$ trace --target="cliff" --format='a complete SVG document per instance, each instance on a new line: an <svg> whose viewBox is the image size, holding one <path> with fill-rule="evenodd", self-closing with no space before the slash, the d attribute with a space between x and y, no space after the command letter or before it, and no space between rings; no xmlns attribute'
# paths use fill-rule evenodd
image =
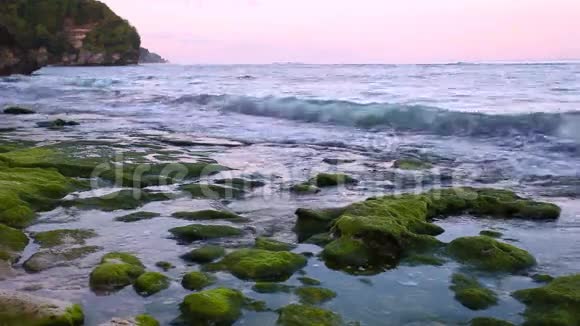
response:
<svg viewBox="0 0 580 326"><path fill-rule="evenodd" d="M137 64L139 59L140 37L135 28L108 8L105 4L95 0L1 0L0 5L0 75L17 73L28 74L46 64L65 65L122 65Z"/></svg>
<svg viewBox="0 0 580 326"><path fill-rule="evenodd" d="M149 51L148 49L144 48L140 48L140 52L139 63L167 63L168 61L159 55L155 53Z"/></svg>

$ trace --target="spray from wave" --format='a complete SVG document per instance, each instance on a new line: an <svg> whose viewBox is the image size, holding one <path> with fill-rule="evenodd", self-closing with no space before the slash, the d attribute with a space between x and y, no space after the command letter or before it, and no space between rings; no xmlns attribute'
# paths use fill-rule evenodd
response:
<svg viewBox="0 0 580 326"><path fill-rule="evenodd" d="M198 105L212 107L226 112L318 123L326 123L363 128L386 129L434 134L448 136L475 136L500 137L516 135L531 135L564 136L580 140L580 136L573 126L580 126L580 112L558 113L534 113L511 115L497 115L468 112L450 111L438 108L418 105L408 105L381 103L372 103L366 104L336 100L321 100L311 99L267 97L262 98L241 96L200 94L183 96L173 100L172 104L194 103Z"/></svg>

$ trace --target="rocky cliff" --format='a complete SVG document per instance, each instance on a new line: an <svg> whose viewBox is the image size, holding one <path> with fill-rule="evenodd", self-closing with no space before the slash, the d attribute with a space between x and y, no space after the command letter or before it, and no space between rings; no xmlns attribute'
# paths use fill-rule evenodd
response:
<svg viewBox="0 0 580 326"><path fill-rule="evenodd" d="M6 75L15 73L28 74L46 64L65 65L122 65L137 64L139 59L140 37L135 28L108 8L105 4L95 0L1 0L0 5L0 75Z"/></svg>
<svg viewBox="0 0 580 326"><path fill-rule="evenodd" d="M148 49L144 48L140 48L140 53L139 62L142 63L166 63L169 62L158 54L149 51Z"/></svg>

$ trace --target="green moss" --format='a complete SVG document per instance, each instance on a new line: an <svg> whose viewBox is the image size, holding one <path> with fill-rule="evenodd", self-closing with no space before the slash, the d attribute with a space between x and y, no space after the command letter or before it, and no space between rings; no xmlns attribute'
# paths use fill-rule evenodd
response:
<svg viewBox="0 0 580 326"><path fill-rule="evenodd" d="M411 266L428 265L436 266L440 266L444 265L445 261L442 259L438 257L431 255L414 254L404 258L403 263Z"/></svg>
<svg viewBox="0 0 580 326"><path fill-rule="evenodd" d="M453 240L449 245L448 251L454 258L463 263L465 263L486 271L497 272L516 272L533 266L536 262L533 256L526 251L518 248L509 244L503 243L489 237L483 236L475 237L464 237Z"/></svg>
<svg viewBox="0 0 580 326"><path fill-rule="evenodd" d="M257 239L256 237L254 248L272 251L288 251L292 250L297 247L295 245L283 242L268 238L262 237L258 237Z"/></svg>
<svg viewBox="0 0 580 326"><path fill-rule="evenodd" d="M315 194L320 192L321 191L318 187L308 183L300 183L302 184L297 184L292 186L290 189L291 192L298 194Z"/></svg>
<svg viewBox="0 0 580 326"><path fill-rule="evenodd" d="M394 162L393 165L394 168L405 170L419 170L430 169L433 167L432 164L416 159L399 159Z"/></svg>
<svg viewBox="0 0 580 326"><path fill-rule="evenodd" d="M200 272L191 272L184 275L182 281L182 285L185 289L193 291L198 291L202 289L215 283L215 278L208 274Z"/></svg>
<svg viewBox="0 0 580 326"><path fill-rule="evenodd" d="M177 212L172 214L173 217L177 218L191 221L200 220L226 220L232 222L245 222L249 221L249 219L239 215L227 211L207 210L201 210L203 211L187 212Z"/></svg>
<svg viewBox="0 0 580 326"><path fill-rule="evenodd" d="M356 273L357 271L369 269L371 270L380 269L380 266L385 265L387 261L376 261L372 252L366 247L362 241L348 238L339 238L326 245L322 253L322 257L328 267L335 269L343 269L349 272Z"/></svg>
<svg viewBox="0 0 580 326"><path fill-rule="evenodd" d="M509 322L488 317L477 317L479 318L475 318L470 321L470 326L513 326L515 325Z"/></svg>
<svg viewBox="0 0 580 326"><path fill-rule="evenodd" d="M160 261L156 263L155 266L165 271L169 271L170 269L174 269L175 267L174 265L168 262L164 261Z"/></svg>
<svg viewBox="0 0 580 326"><path fill-rule="evenodd" d="M121 252L112 252L107 254L106 254L102 257L101 262L102 263L113 262L120 262L129 264L141 267L145 267L144 266L139 259L135 256L129 253Z"/></svg>
<svg viewBox="0 0 580 326"><path fill-rule="evenodd" d="M143 296L150 296L168 288L170 284L169 278L161 273L155 272L146 272L137 278L133 285L137 293Z"/></svg>
<svg viewBox="0 0 580 326"><path fill-rule="evenodd" d="M180 187L180 189L191 194L193 198L218 199L237 199L242 197L245 193L245 191L237 188L218 185L204 184L188 184Z"/></svg>
<svg viewBox="0 0 580 326"><path fill-rule="evenodd" d="M474 278L461 274L454 274L452 277L452 286L449 288L454 291L456 300L466 307L473 310L481 310L497 304L498 300L496 294L492 291L484 287Z"/></svg>
<svg viewBox="0 0 580 326"><path fill-rule="evenodd" d="M27 272L35 273L59 266L67 265L67 263L87 256L98 251L102 250L102 248L97 246L86 246L84 247L79 247L60 250L47 250L38 252L31 256L28 260L24 262L23 266Z"/></svg>
<svg viewBox="0 0 580 326"><path fill-rule="evenodd" d="M544 274L535 274L530 277L536 282L541 283L548 283L554 280L554 277L550 275Z"/></svg>
<svg viewBox="0 0 580 326"><path fill-rule="evenodd" d="M294 229L298 236L299 242L302 242L315 235L327 232L338 217L344 213L346 209L344 206L340 208L332 208L316 210L310 209L300 208L296 210L297 220Z"/></svg>
<svg viewBox="0 0 580 326"><path fill-rule="evenodd" d="M156 193L145 190L134 189L130 190L123 190L110 194L99 197L85 198L76 199L65 202L62 206L69 207L73 206L82 209L97 209L108 212L118 210L129 210L138 208L147 203L157 201L163 201L172 198L172 195L161 193Z"/></svg>
<svg viewBox="0 0 580 326"><path fill-rule="evenodd" d="M186 254L182 256L183 259L194 262L199 263L209 263L214 261L224 256L226 252L224 248L219 246L213 245L208 245L195 249Z"/></svg>
<svg viewBox="0 0 580 326"><path fill-rule="evenodd" d="M100 264L90 273L90 285L93 290L101 292L101 291L108 292L120 289L131 284L140 276L145 272L143 265L137 257L127 253L118 252L115 252L104 255Z"/></svg>
<svg viewBox="0 0 580 326"><path fill-rule="evenodd" d="M220 262L207 266L211 270L227 270L235 276L243 280L266 281L284 281L291 277L294 273L302 268L306 265L307 260L304 256L284 251L275 252L271 251L256 249L241 249L228 254Z"/></svg>
<svg viewBox="0 0 580 326"><path fill-rule="evenodd" d="M218 288L191 294L185 297L180 307L183 318L193 325L228 325L232 324L241 316L241 312L245 299L241 292L237 290L225 288Z"/></svg>
<svg viewBox="0 0 580 326"><path fill-rule="evenodd" d="M332 236L328 233L321 233L312 236L305 240L304 243L317 245L323 247L325 246L334 240Z"/></svg>
<svg viewBox="0 0 580 326"><path fill-rule="evenodd" d="M173 228L168 231L173 234L174 237L181 241L186 242L191 242L195 241L228 237L233 237L242 235L243 231L237 228L221 225L208 225L195 224L186 226Z"/></svg>
<svg viewBox="0 0 580 326"><path fill-rule="evenodd" d="M19 107L9 107L5 109L4 110L4 114L17 115L25 115L32 114L36 113L36 112L30 109Z"/></svg>
<svg viewBox="0 0 580 326"><path fill-rule="evenodd" d="M315 305L323 303L331 300L336 297L336 293L333 291L328 289L317 287L307 286L309 287L302 287L295 290L295 294L298 295L302 303Z"/></svg>
<svg viewBox="0 0 580 326"><path fill-rule="evenodd" d="M315 186L320 187L327 187L358 183L358 181L350 176L340 173L333 173L335 174L327 173L320 173L314 177L309 180L309 183Z"/></svg>
<svg viewBox="0 0 580 326"><path fill-rule="evenodd" d="M319 280L308 277L299 277L298 279L303 285L312 286L317 286L321 284L321 283Z"/></svg>
<svg viewBox="0 0 580 326"><path fill-rule="evenodd" d="M28 238L22 231L0 224L0 251L1 255L0 260L8 260L15 261L19 256L21 252L25 249L29 242Z"/></svg>
<svg viewBox="0 0 580 326"><path fill-rule="evenodd" d="M35 217L35 211L44 211L54 209L58 204L58 200L64 197L70 192L74 190L73 183L67 178L53 170L34 169L22 168L0 168L0 223L17 228L23 228L29 225ZM10 154L10 153L0 155L0 161L3 160L1 156Z"/></svg>
<svg viewBox="0 0 580 326"><path fill-rule="evenodd" d="M63 245L84 245L86 239L92 238L98 236L93 230L79 229L62 229L60 230L54 230L34 233L32 237L35 241L35 242L39 244L41 248L51 248Z"/></svg>
<svg viewBox="0 0 580 326"><path fill-rule="evenodd" d="M522 290L514 292L513 296L527 306L524 316L526 320L525 325L546 325L565 326L580 325L580 274L555 278L551 283L539 288Z"/></svg>
<svg viewBox="0 0 580 326"><path fill-rule="evenodd" d="M157 213L149 212L141 211L143 212L138 212L122 216L115 218L115 221L123 222L128 223L134 222L151 219L161 216L161 214Z"/></svg>
<svg viewBox="0 0 580 326"><path fill-rule="evenodd" d="M257 282L252 288L252 290L258 293L266 294L271 293L289 293L292 291L293 287L288 285L272 282Z"/></svg>
<svg viewBox="0 0 580 326"><path fill-rule="evenodd" d="M482 230L479 234L483 236L486 236L494 238L500 238L504 235L500 232L491 230Z"/></svg>
<svg viewBox="0 0 580 326"><path fill-rule="evenodd" d="M160 326L160 323L153 317L149 315L143 314L135 317L135 320L137 324L136 326Z"/></svg>
<svg viewBox="0 0 580 326"><path fill-rule="evenodd" d="M277 324L283 326L301 326L306 325L329 326L338 326L343 325L342 318L338 315L330 311L315 307L306 305L292 304L280 309Z"/></svg>

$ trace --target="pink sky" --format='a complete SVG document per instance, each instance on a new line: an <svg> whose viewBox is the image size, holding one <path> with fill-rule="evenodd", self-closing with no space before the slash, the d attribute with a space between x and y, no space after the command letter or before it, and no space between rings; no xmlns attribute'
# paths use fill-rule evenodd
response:
<svg viewBox="0 0 580 326"><path fill-rule="evenodd" d="M260 63L283 62L333 63L421 63L467 61L580 59L580 0L311 0L101 0L137 27L142 37L144 46L177 63Z"/></svg>

